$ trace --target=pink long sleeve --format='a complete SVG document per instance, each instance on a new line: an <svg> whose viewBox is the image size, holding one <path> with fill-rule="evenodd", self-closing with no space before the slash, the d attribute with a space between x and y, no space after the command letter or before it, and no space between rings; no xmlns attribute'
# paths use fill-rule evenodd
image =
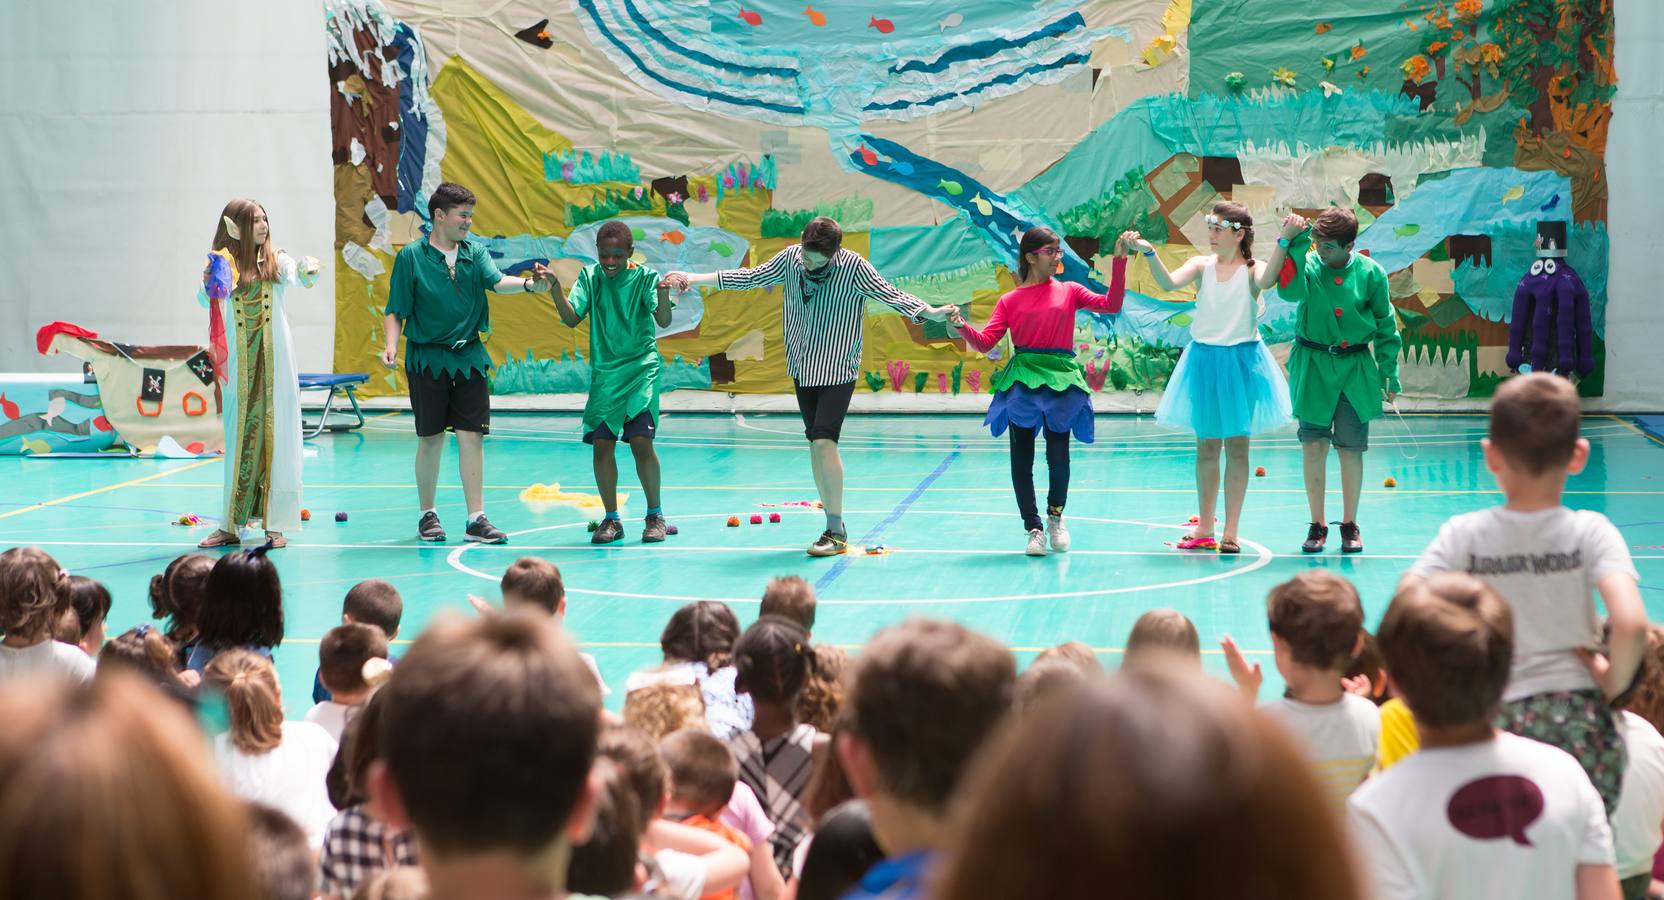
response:
<svg viewBox="0 0 1664 900"><path fill-rule="evenodd" d="M1052 281L1018 288L1000 297L986 326L979 330L967 324L958 330L969 346L979 352L989 352L1008 331L1015 346L1026 349L1063 350L1072 346L1076 310L1082 309L1111 314L1121 312L1125 296L1126 258L1116 258L1113 264L1111 284L1107 293L1097 295L1078 283Z"/></svg>

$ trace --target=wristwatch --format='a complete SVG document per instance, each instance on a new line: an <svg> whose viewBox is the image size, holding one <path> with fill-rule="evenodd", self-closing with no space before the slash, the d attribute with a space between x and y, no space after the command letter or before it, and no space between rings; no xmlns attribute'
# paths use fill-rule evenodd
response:
<svg viewBox="0 0 1664 900"><path fill-rule="evenodd" d="M1291 247L1291 241L1284 237L1279 237L1277 241L1278 246L1282 248L1287 249Z"/></svg>

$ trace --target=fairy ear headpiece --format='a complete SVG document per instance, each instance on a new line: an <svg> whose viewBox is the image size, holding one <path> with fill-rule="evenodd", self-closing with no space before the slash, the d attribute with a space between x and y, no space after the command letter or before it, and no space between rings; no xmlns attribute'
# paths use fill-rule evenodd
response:
<svg viewBox="0 0 1664 900"><path fill-rule="evenodd" d="M1236 231L1240 231L1244 226L1241 222L1227 220L1215 214L1208 214L1205 218L1205 223L1210 226Z"/></svg>

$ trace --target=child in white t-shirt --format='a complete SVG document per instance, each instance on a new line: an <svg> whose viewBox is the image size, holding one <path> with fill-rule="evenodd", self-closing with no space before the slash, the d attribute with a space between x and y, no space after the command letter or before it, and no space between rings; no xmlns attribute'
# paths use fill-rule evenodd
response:
<svg viewBox="0 0 1664 900"><path fill-rule="evenodd" d="M360 624L347 624L331 629L320 642L319 660L319 677L333 698L316 704L304 717L305 721L320 725L339 743L345 727L347 716L370 696L371 688L363 676L364 663L373 658L387 659L389 642L379 626Z"/></svg>
<svg viewBox="0 0 1664 900"><path fill-rule="evenodd" d="M1344 811L1347 798L1364 780L1373 766L1379 745L1380 717L1374 703L1343 688L1344 670L1361 649L1363 614L1357 591L1346 579L1325 570L1308 570L1273 588L1266 603L1276 665L1287 686L1284 697L1263 704L1261 708L1288 728L1305 748L1338 816ZM1222 644L1232 676L1250 699L1256 696L1263 678L1257 663L1250 666L1228 636Z"/></svg>
<svg viewBox="0 0 1664 900"><path fill-rule="evenodd" d="M1466 575L1448 574L1403 586L1383 618L1376 635L1392 686L1414 715L1422 747L1360 788L1349 801L1349 822L1378 900L1489 897L1529 900L1575 897L1584 900L1618 897L1612 838L1601 799L1576 761L1560 749L1497 730L1493 724L1509 674L1514 626L1508 606L1485 583Z"/></svg>
<svg viewBox="0 0 1664 900"><path fill-rule="evenodd" d="M1564 379L1536 372L1507 380L1498 390L1492 404L1488 439L1482 442L1486 462L1506 499L1504 506L1453 517L1446 523L1406 577L1423 579L1441 572L1466 572L1486 582L1509 604L1515 625L1514 658L1497 725L1503 729L1560 747L1578 758L1611 813L1616 804L1626 763L1616 715L1607 702L1630 684L1642 656L1648 619L1638 589L1638 575L1620 533L1601 513L1561 505L1567 476L1581 471L1588 459L1589 443L1577 435L1581 409L1575 389ZM1612 636L1609 657L1595 661L1598 677L1586 661L1601 642L1593 597L1597 588L1607 608Z"/></svg>
<svg viewBox="0 0 1664 900"><path fill-rule="evenodd" d="M1613 702L1620 710L1619 726L1628 760L1617 808L1611 816L1617 871L1625 900L1646 898L1651 887L1654 859L1664 838L1664 738L1658 727L1664 723L1664 627L1650 626L1647 637L1647 659L1631 689Z"/></svg>
<svg viewBox="0 0 1664 900"><path fill-rule="evenodd" d="M5 635L0 641L0 681L31 674L49 674L75 683L92 678L94 663L79 647L54 640L53 629L61 613L70 607L71 598L69 576L50 555L34 547L19 547L0 552L0 631Z"/></svg>

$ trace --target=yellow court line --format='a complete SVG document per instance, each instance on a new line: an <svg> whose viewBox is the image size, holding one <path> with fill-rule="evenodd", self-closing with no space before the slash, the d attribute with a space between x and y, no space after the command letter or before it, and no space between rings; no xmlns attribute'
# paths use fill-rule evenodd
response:
<svg viewBox="0 0 1664 900"><path fill-rule="evenodd" d="M659 642L580 642L575 645L584 648L625 649L657 649L662 646ZM1095 647L1090 649L1097 654L1123 654L1127 649L1123 647ZM1051 648L1035 646L1011 646L1007 648L1013 652L1041 652ZM285 643L308 644L319 644L321 639L303 638L285 638ZM1274 651L1241 649L1243 655L1272 655ZM836 644L840 649L851 650L861 650L865 646L861 644ZM1199 652L1210 655L1223 655L1223 650L1204 648ZM412 641L408 639L397 639L388 642L392 645L409 645Z"/></svg>
<svg viewBox="0 0 1664 900"><path fill-rule="evenodd" d="M102 493L139 485L182 472L221 462L223 458L215 458L200 461L139 478L35 504L0 514L0 520L44 508L59 505Z"/></svg>

